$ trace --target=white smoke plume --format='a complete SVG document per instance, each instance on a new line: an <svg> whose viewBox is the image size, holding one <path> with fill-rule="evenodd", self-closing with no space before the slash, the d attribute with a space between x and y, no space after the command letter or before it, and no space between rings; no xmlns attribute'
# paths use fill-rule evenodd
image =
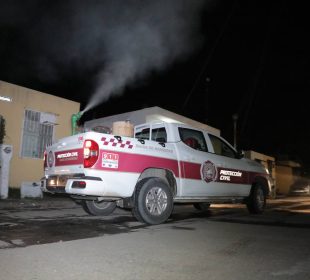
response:
<svg viewBox="0 0 310 280"><path fill-rule="evenodd" d="M144 78L154 71L165 70L177 60L186 59L190 53L202 43L201 28L201 16L206 8L210 8L212 0L69 0L65 1L57 0L52 1L34 0L12 0L0 2L0 35L0 55L7 57L6 62L1 61L0 69L10 69L11 65L21 65L10 74L16 80L24 81L24 85L30 81L39 82L48 86L61 85L62 92L53 92L77 100L85 100L85 96L78 96L69 90L75 89L80 82L83 87L85 79L91 95L89 102L83 111L87 111L105 101L112 95L121 94L126 86Z"/></svg>
<svg viewBox="0 0 310 280"><path fill-rule="evenodd" d="M199 0L158 0L156 1L121 1L116 5L110 7L112 14L103 19L104 48L105 48L104 56L105 61L104 66L97 79L97 87L84 111L89 110L105 101L112 95L121 94L125 86L148 75L152 71L160 71L178 59L183 59L201 43L201 37L199 33L200 14L205 6L207 1Z"/></svg>

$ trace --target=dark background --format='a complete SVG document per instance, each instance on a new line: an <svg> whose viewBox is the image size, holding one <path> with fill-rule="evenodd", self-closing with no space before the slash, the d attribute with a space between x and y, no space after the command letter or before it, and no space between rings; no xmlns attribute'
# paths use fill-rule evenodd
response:
<svg viewBox="0 0 310 280"><path fill-rule="evenodd" d="M124 86L122 90L84 114L81 121L125 112L153 106L158 106L208 124L221 130L222 136L233 143L233 114L238 113L237 130L237 142L239 148L252 150L274 156L278 159L288 159L300 161L306 168L310 166L308 101L309 85L309 26L306 6L290 1L238 1L205 1L196 23L197 35L200 39L197 48L164 67L150 71L145 75ZM98 74L104 69L106 61L104 55L95 57L100 52L101 46L93 46L93 34L87 31L83 36L75 36L75 42L71 41L68 19L73 14L83 14L87 17L92 7L109 7L112 2L119 6L111 11L123 13L126 8L139 11L145 2L137 1L96 1L73 1L22 1L12 0L0 2L0 79L15 84L76 101L81 103L81 110L85 107L96 88ZM100 25L92 26L90 20L88 30L100 29ZM78 46L76 54L72 45L77 42ZM97 42L99 44L105 44L104 40ZM176 5L178 1L170 1ZM60 52L54 51L59 47Z"/></svg>

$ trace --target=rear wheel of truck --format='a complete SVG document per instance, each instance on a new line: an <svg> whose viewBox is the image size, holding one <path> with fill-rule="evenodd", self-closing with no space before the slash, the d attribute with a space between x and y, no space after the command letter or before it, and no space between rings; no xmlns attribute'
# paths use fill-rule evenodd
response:
<svg viewBox="0 0 310 280"><path fill-rule="evenodd" d="M255 184L252 188L250 195L248 198L247 203L246 203L248 211L253 214L259 214L263 213L264 210L266 205L266 195L262 186L260 183L255 183Z"/></svg>
<svg viewBox="0 0 310 280"><path fill-rule="evenodd" d="M83 208L88 214L96 216L103 216L111 214L115 209L116 207L116 203L114 202L101 201L93 200L84 200L86 201L82 201L82 204Z"/></svg>
<svg viewBox="0 0 310 280"><path fill-rule="evenodd" d="M141 222L149 224L157 224L164 223L170 216L172 212L173 208L173 197L172 192L168 185L160 178L149 178L141 181L137 186L135 196L135 201L133 211L133 215Z"/></svg>

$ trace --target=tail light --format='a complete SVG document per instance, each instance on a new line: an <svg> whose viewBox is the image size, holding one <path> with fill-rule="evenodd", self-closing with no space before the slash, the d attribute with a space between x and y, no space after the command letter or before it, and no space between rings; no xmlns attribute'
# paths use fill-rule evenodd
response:
<svg viewBox="0 0 310 280"><path fill-rule="evenodd" d="M44 154L44 171L46 169L47 165L47 153L45 149Z"/></svg>
<svg viewBox="0 0 310 280"><path fill-rule="evenodd" d="M92 167L96 162L98 158L99 154L99 147L97 143L95 141L91 140L85 140L84 143L84 166L85 168Z"/></svg>

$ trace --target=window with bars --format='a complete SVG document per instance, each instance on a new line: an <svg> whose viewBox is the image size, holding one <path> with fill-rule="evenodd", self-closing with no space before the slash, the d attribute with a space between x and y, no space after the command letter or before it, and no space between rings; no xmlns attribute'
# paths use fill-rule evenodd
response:
<svg viewBox="0 0 310 280"><path fill-rule="evenodd" d="M47 145L51 144L53 140L54 127L56 115L29 110L25 110L23 130L21 155L22 157L37 158L43 158L45 149Z"/></svg>

